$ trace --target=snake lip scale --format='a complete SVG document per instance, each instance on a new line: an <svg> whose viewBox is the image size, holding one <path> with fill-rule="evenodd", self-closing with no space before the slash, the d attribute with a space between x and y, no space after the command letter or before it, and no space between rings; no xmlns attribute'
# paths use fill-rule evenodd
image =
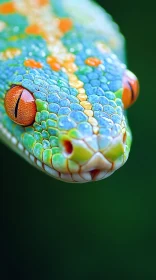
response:
<svg viewBox="0 0 156 280"><path fill-rule="evenodd" d="M0 126L0 130L3 136L4 136L15 146L23 153L27 156L26 157L27 161L31 161L29 162L37 167L37 168L51 176L63 181L67 182L76 183L88 182L92 181L101 180L108 177L109 176L115 172L113 162L110 169L108 170L103 170L102 168L104 167L100 166L99 165L99 169L92 169L91 167L91 170L87 172L80 171L78 174L74 173L73 174L67 173L61 173L57 171L53 168L49 166L48 166L40 161L27 151L21 143L17 141L17 139L13 136L11 134L1 123Z"/></svg>
<svg viewBox="0 0 156 280"><path fill-rule="evenodd" d="M32 165L48 175L65 182L82 183L101 180L108 177L125 164L128 158L132 141L132 136L127 117L127 110L137 99L139 92L139 83L136 76L126 67L125 41L117 25L104 9L90 0L81 1L77 0L10 0L0 2L0 139L13 150Z"/></svg>

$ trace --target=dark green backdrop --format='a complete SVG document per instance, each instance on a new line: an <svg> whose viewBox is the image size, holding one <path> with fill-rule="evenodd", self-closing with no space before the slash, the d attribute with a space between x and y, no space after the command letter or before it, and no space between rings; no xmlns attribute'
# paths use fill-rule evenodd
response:
<svg viewBox="0 0 156 280"><path fill-rule="evenodd" d="M141 86L141 94L139 100L129 111L129 119L134 138L131 154L127 164L107 180L91 184L75 185L65 184L50 178L28 165L25 161L1 144L0 153L3 164L2 174L3 182L3 194L2 198L3 208L3 220L5 232L2 242L5 246L4 262L5 266L5 275L2 279L12 279L13 275L20 276L20 279L41 279L45 280L54 279L69 280L104 279L108 280L121 279L127 280L140 279L156 279L156 160L155 144L156 140L156 53L156 1L133 0L129 1L121 0L105 0L103 5L119 24L121 29L127 40L129 68L136 73L139 78Z"/></svg>

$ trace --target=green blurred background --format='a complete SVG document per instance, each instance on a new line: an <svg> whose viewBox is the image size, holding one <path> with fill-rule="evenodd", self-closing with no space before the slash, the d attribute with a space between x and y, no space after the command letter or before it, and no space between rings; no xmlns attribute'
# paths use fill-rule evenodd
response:
<svg viewBox="0 0 156 280"><path fill-rule="evenodd" d="M141 94L139 100L129 111L129 120L134 139L130 157L126 165L108 179L91 184L73 185L60 182L50 178L29 165L14 153L1 144L0 148L3 164L2 168L3 190L2 202L3 206L3 220L5 232L3 242L5 246L4 266L5 275L0 279L12 279L13 274L22 279L62 279L82 280L91 279L122 279L126 280L139 279L156 279L156 172L155 168L156 156L155 147L156 127L155 123L156 115L156 17L156 2L151 0L147 1L137 0L126 1L122 0L115 1L105 0L100 2L114 18L119 25L127 41L127 47L129 67L139 78L141 86Z"/></svg>

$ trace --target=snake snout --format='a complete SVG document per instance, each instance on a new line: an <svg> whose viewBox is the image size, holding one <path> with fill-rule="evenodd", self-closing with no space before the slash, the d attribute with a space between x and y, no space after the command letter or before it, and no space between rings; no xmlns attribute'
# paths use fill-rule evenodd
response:
<svg viewBox="0 0 156 280"><path fill-rule="evenodd" d="M59 145L60 145L62 161L66 163L66 169L62 169L60 161L59 168L60 172L67 174L76 180L79 180L81 176L85 180L97 181L109 176L116 170L124 164L125 160L127 137L126 133L120 133L117 137L113 138L106 135L94 135L87 137L81 137L81 138L74 134L74 135L70 133L66 134L59 134Z"/></svg>

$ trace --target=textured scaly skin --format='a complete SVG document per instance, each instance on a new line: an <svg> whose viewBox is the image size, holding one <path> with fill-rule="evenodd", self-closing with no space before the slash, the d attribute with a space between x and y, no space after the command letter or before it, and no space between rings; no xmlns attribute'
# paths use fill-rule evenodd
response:
<svg viewBox="0 0 156 280"><path fill-rule="evenodd" d="M58 179L68 182L86 182L94 180L100 180L107 177L124 164L128 157L131 144L131 136L122 102L122 85L123 75L126 68L124 61L124 40L117 27L108 14L96 4L90 1L68 0L51 1L41 0L15 0L11 1L0 1L0 4L11 3L13 7L6 13L0 11L0 138L14 150L31 163L46 173ZM12 122L6 113L4 105L5 95L12 85L21 85L32 93L36 101L37 111L35 121L30 127L23 127ZM25 61L33 60L43 67L27 67ZM100 63L92 66L86 61L93 57L97 58ZM72 152L67 152L64 146L65 141L72 144ZM122 139L126 131L127 137L125 143Z"/></svg>

